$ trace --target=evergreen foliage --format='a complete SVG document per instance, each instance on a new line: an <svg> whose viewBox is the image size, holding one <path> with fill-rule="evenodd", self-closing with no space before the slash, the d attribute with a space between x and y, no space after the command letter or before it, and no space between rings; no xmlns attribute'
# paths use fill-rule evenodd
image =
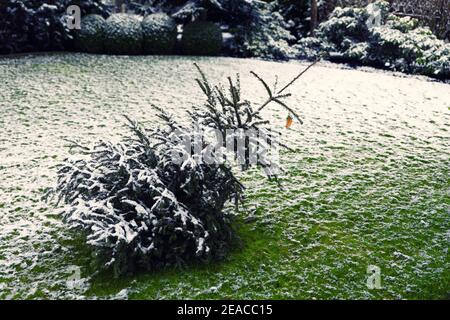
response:
<svg viewBox="0 0 450 320"><path fill-rule="evenodd" d="M310 22L310 0L273 0L274 7L274 11L279 12L285 21L287 29L296 39L300 39L306 36L310 29L309 20Z"/></svg>
<svg viewBox="0 0 450 320"><path fill-rule="evenodd" d="M197 21L187 24L184 28L182 38L182 47L183 53L190 55L199 55L210 56L217 55L220 53L222 46L222 33L219 26L211 22L205 21Z"/></svg>
<svg viewBox="0 0 450 320"><path fill-rule="evenodd" d="M173 19L166 14L162 13L155 13L145 17L142 23L143 35L144 40L143 45L144 53L151 54L169 54L173 53L177 40L177 26Z"/></svg>
<svg viewBox="0 0 450 320"><path fill-rule="evenodd" d="M143 270L151 270L171 266L181 266L190 261L205 262L224 258L237 238L232 227L232 215L223 211L227 200L235 201L236 207L241 200L244 188L233 173L230 158L221 152L221 148L210 148L217 144L204 135L202 131L190 130L180 125L168 114L159 108L155 107L164 126L147 130L127 117L127 123L132 134L115 143L101 141L88 148L72 141L71 147L76 147L79 153L58 166L58 177L56 186L50 193L65 204L62 213L63 220L72 229L82 232L104 268L113 269L116 276ZM210 128L217 129L225 135L228 129L254 129L263 131L264 137L247 141L246 149L257 143L263 143L263 148L279 142L274 139L267 142L272 136L270 130L263 128L269 122L262 118L261 111L270 103L277 103L297 117L298 116L283 100L290 95L285 92L311 65L281 89L272 88L256 74L252 73L267 90L268 99L256 108L250 101L241 98L239 75L234 83L230 77L228 91L221 86L212 86L197 65L201 77L196 80L206 97L206 102L191 113L192 120ZM277 175L271 171L274 167L262 151L261 160L257 165L263 166L269 178ZM213 157L216 161L204 161L206 156ZM246 162L242 169L247 169L252 163ZM229 136L224 139L237 138Z"/></svg>
<svg viewBox="0 0 450 320"><path fill-rule="evenodd" d="M83 52L95 53L99 53L103 52L104 48L104 31L106 24L106 20L102 16L93 14L84 17L81 21L81 29L75 32L75 48Z"/></svg>
<svg viewBox="0 0 450 320"><path fill-rule="evenodd" d="M47 0L43 1L33 0L1 0L0 5L0 54L11 53L37 51L64 50L71 47L72 34L67 25L67 19L66 10L69 5L75 4L80 7L82 15L93 13L104 15L108 14L107 9L100 0Z"/></svg>
<svg viewBox="0 0 450 320"><path fill-rule="evenodd" d="M279 90L276 83L272 86L268 85L260 76L253 72L250 73L260 82L267 92L267 98L263 104L256 104L242 98L239 74L234 81L230 76L226 86L221 84L213 85L209 82L205 75L197 65L201 78L196 80L205 96L206 100L204 105L194 109L191 115L193 121L207 127L217 130L221 133L221 140L226 142L230 138L232 142L241 139L242 132L256 131L258 135L246 137L241 155L234 151L233 158L239 161L243 170L247 169L253 164L262 167L269 178L277 178L280 168L277 162L272 159L268 150L273 147L289 148L278 140L279 132L273 130L267 126L270 122L264 119L261 113L269 104L274 103L280 106L292 115L298 122L303 123L295 111L284 102L291 94L285 92L292 84L317 62L310 65L289 83ZM257 153L257 159L252 164L251 155ZM244 155L244 159L237 158Z"/></svg>
<svg viewBox="0 0 450 320"><path fill-rule="evenodd" d="M283 60L295 57L297 53L295 48L290 45L295 42L295 37L288 31L288 25L281 14L276 9L277 7L272 3L268 3L257 1L253 4L253 10L250 19L239 24L234 27L233 31L235 39L234 44L235 54L239 56L248 57L258 57L272 59L278 59Z"/></svg>
<svg viewBox="0 0 450 320"><path fill-rule="evenodd" d="M227 42L226 52L232 55L247 57L259 57L271 59L284 59L295 57L295 50L290 45L295 42L295 37L289 32L295 30L295 34L299 34L300 22L294 16L305 8L305 1L298 5L292 1L274 1L270 2L257 0L253 1L241 0L180 0L176 1L160 0L155 0L151 2L152 12L164 12L171 16L175 21L188 27L190 23L203 20L213 22L227 30L232 36L232 41ZM286 13L287 17L283 18L282 13Z"/></svg>
<svg viewBox="0 0 450 320"><path fill-rule="evenodd" d="M130 55L143 53L142 52L143 33L141 24L142 20L141 16L121 13L111 15L106 21L105 29L105 49L107 53L114 54L119 54Z"/></svg>
<svg viewBox="0 0 450 320"><path fill-rule="evenodd" d="M254 2L245 0L142 0L138 1L131 1L133 10L141 14L148 14L152 13L163 12L175 19L176 23L183 24L198 20L206 16L208 21L224 24L235 25L250 20L255 13L254 6Z"/></svg>
<svg viewBox="0 0 450 320"><path fill-rule="evenodd" d="M230 199L239 200L243 188L225 164L205 164L180 147L178 140L188 138L201 144L194 147L206 148L205 144L191 133L174 122L171 117L161 111L160 117L166 121L166 127L149 133L130 120L129 125L133 135L117 144L102 141L90 148L81 147L83 156L69 160L58 168L58 184L56 188L59 194L59 199L68 204L63 213L63 219L71 228L85 232L87 239L87 243L94 248L98 258L106 268L112 268L116 276L141 270L149 270L172 266L181 266L190 260L207 261L224 258L234 238L234 234L231 227L231 216L223 212L224 203ZM174 161L173 153L187 158L181 163Z"/></svg>
<svg viewBox="0 0 450 320"><path fill-rule="evenodd" d="M328 20L319 25L317 38L308 38L300 40L296 46L300 58L315 58L321 55L327 55L333 52L339 52L344 59L362 64L385 68L409 73L422 74L445 79L450 77L450 45L439 39L426 27L421 27L417 20L407 17L400 18L388 13L388 3L384 1L375 2L381 9L381 26L370 26L366 23L369 18L368 8L336 8Z"/></svg>

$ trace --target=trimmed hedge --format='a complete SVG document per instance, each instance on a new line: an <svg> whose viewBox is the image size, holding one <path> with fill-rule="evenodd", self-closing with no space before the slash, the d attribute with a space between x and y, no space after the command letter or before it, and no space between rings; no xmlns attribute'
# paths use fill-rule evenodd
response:
<svg viewBox="0 0 450 320"><path fill-rule="evenodd" d="M141 16L122 13L112 15L106 20L105 31L105 43L104 43L106 52L110 54L123 54L125 55L142 54L142 47L143 33L141 24L142 20Z"/></svg>
<svg viewBox="0 0 450 320"><path fill-rule="evenodd" d="M161 55L173 53L177 40L177 26L174 20L164 13L157 13L146 16L142 22L143 38L143 49L145 54L157 54Z"/></svg>
<svg viewBox="0 0 450 320"><path fill-rule="evenodd" d="M107 17L109 12L106 6L99 0L43 0L39 1L33 0L0 0L0 54L6 54L23 52L44 51L64 50L73 49L72 37L73 33L67 26L67 19L66 11L68 6L72 4L80 6L82 16L89 14L99 14Z"/></svg>
<svg viewBox="0 0 450 320"><path fill-rule="evenodd" d="M201 55L210 56L217 55L221 52L223 38L222 37L222 33L220 27L213 23L208 21L198 21L186 25L183 30L182 43L182 49L184 54L191 55Z"/></svg>
<svg viewBox="0 0 450 320"><path fill-rule="evenodd" d="M88 15L82 19L81 24L81 29L76 32L74 37L75 43L75 48L80 51L84 52L93 53L99 53L103 52L104 48L104 31L106 24L106 20L102 16L98 15Z"/></svg>

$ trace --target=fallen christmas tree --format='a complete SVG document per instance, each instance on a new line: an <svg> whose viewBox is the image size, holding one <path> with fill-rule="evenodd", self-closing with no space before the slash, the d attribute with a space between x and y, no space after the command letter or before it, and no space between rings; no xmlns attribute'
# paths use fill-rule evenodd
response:
<svg viewBox="0 0 450 320"><path fill-rule="evenodd" d="M244 188L233 173L231 162L236 160L236 150L232 149L233 157L228 157L216 143L209 141L202 131L190 130L180 125L168 114L155 106L164 126L147 130L127 117L127 125L133 134L118 143L101 141L88 148L76 142L70 143L80 151L77 156L59 165L57 185L50 192L58 201L67 204L62 210L62 219L72 229L81 231L85 234L87 244L91 246L104 267L113 269L116 276L141 270L150 270L171 266L181 266L190 260L202 262L221 259L226 256L237 237L232 226L233 215L225 212L224 207L227 201L234 201L237 206L242 199ZM238 138L242 130L259 130L262 134L245 140L243 170L247 169L253 164L264 167L269 178L277 178L273 169L277 164L272 161L266 151L271 145L280 144L269 129L263 127L269 123L261 117L261 111L272 102L277 103L300 120L297 114L282 101L290 95L285 92L311 65L280 90L272 90L262 78L253 73L267 90L268 98L263 104L255 107L250 101L241 98L239 78L234 82L229 78L228 94L223 86L212 86L198 67L201 77L197 82L206 96L206 103L191 113L192 120L217 131L226 140ZM252 164L250 149L259 147L257 161ZM215 161L203 161L207 153Z"/></svg>

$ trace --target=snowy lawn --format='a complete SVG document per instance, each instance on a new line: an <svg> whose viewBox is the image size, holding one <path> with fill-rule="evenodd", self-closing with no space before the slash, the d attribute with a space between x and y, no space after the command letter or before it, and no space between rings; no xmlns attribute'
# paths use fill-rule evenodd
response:
<svg viewBox="0 0 450 320"><path fill-rule="evenodd" d="M89 143L101 139L115 139L125 132L122 115L126 114L149 125L156 121L150 103L158 105L176 114L180 120L186 119L185 111L201 101L201 93L193 80L196 75L192 62L197 61L212 80L224 80L226 76L240 72L243 91L255 98L263 99L264 91L248 73L251 69L270 81L278 74L280 83L285 83L306 65L298 62L281 63L225 58L148 57L118 57L75 54L60 54L0 59L0 298L300 298L446 298L450 292L450 262L449 258L450 224L450 85L423 78L402 77L373 70L344 70L329 64L319 64L294 85L291 103L304 119L304 126L294 123L291 130L282 129L287 115L271 109L267 111L274 127L284 130L284 138L297 152L282 154L285 171L281 191L256 170L241 175L248 188L246 205L249 210L256 208L256 220L245 224L246 213L238 213L237 229L244 243L222 263L144 274L113 280L110 274L96 274L89 252L78 237L68 233L55 215L55 209L40 200L46 188L53 185L55 177L54 165L69 155L63 138ZM371 291L366 285L368 265L377 265L381 270L381 289ZM81 281L66 283L78 266L81 270Z"/></svg>

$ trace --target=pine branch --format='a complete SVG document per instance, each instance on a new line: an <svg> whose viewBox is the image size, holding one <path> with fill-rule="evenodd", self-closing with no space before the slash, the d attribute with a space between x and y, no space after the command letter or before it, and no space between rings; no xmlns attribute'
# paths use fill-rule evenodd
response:
<svg viewBox="0 0 450 320"><path fill-rule="evenodd" d="M279 91L278 90L278 94L280 94L289 87L296 81L311 68L320 61L319 59L315 61L308 66L293 79Z"/></svg>
<svg viewBox="0 0 450 320"><path fill-rule="evenodd" d="M254 72L252 71L249 72L254 76L262 83L268 94L270 100L270 97L271 99L273 95L272 92L269 87L267 83L260 77Z"/></svg>

